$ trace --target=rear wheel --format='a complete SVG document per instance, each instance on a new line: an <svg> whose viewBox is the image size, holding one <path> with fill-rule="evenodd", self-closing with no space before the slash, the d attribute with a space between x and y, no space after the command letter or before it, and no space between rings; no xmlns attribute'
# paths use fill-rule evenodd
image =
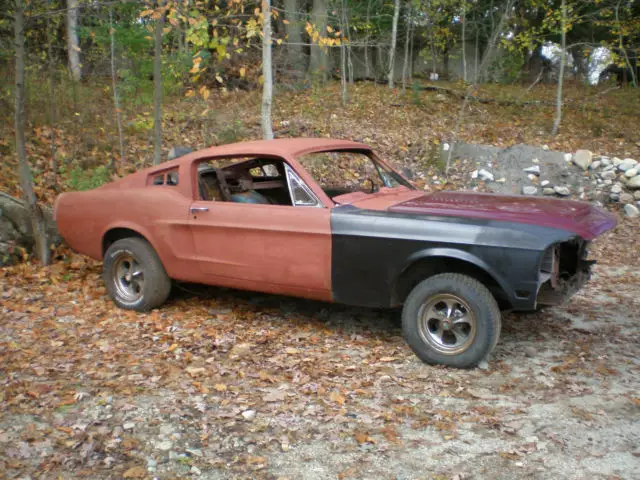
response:
<svg viewBox="0 0 640 480"><path fill-rule="evenodd" d="M476 366L491 353L497 343L501 328L501 318L498 304L488 289L477 280L462 274L440 274L429 278L418 284L410 293L404 305L402 316L403 333L406 341L419 358L428 364L441 364L459 368L468 368Z"/></svg>
<svg viewBox="0 0 640 480"><path fill-rule="evenodd" d="M119 307L139 311L147 311L160 306L164 303L170 294L171 282L157 254L148 242L141 238L126 238L114 242L107 250L104 257L103 268L103 277L108 294Z"/></svg>

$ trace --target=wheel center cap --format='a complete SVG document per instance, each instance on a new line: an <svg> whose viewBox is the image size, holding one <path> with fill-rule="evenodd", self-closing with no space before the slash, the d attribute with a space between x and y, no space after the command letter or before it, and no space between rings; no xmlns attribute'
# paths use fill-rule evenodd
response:
<svg viewBox="0 0 640 480"><path fill-rule="evenodd" d="M448 320L444 320L443 323L443 327L445 330L449 330L451 327L451 322Z"/></svg>
<svg viewBox="0 0 640 480"><path fill-rule="evenodd" d="M125 281L130 282L132 277L131 278L131 274L126 274L125 277Z"/></svg>

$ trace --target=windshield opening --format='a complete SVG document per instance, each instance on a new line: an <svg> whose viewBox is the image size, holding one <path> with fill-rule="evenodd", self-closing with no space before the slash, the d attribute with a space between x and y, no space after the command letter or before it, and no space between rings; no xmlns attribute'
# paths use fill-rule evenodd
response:
<svg viewBox="0 0 640 480"><path fill-rule="evenodd" d="M310 153L299 156L298 160L316 181L326 194L332 199L341 195L358 192L369 194L377 192L382 188L395 188L400 187L413 188L405 179L385 165L377 161L365 151L328 151Z"/></svg>

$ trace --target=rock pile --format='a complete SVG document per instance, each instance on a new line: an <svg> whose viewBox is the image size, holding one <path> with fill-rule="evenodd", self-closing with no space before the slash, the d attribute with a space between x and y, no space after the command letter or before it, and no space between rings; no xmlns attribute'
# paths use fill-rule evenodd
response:
<svg viewBox="0 0 640 480"><path fill-rule="evenodd" d="M594 155L590 150L579 150L574 153L563 153L522 145L518 145L504 149L464 144L456 147L460 157L474 158L477 169L469 174L476 187L499 193L552 196L570 198L594 202L600 205L620 203L625 214L632 217L640 215L640 163L634 159Z"/></svg>

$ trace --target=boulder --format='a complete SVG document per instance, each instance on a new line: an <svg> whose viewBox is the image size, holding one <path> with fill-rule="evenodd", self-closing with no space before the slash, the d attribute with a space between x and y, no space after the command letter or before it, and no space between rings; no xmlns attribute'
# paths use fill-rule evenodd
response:
<svg viewBox="0 0 640 480"><path fill-rule="evenodd" d="M10 264L16 257L22 247L29 253L34 245L32 229L28 211L23 201L0 191L0 265ZM58 243L60 239L52 214L51 210L45 207L41 207L47 224L49 243Z"/></svg>
<svg viewBox="0 0 640 480"><path fill-rule="evenodd" d="M536 195L538 191L538 190L536 187L532 186L523 186L522 191L523 194L526 195Z"/></svg>
<svg viewBox="0 0 640 480"><path fill-rule="evenodd" d="M626 186L631 189L640 189L640 175L636 175L636 176L632 178L627 182Z"/></svg>
<svg viewBox="0 0 640 480"><path fill-rule="evenodd" d="M631 204L626 204L624 207L624 212L627 217L631 217L634 218L640 216L640 210L635 206Z"/></svg>
<svg viewBox="0 0 640 480"><path fill-rule="evenodd" d="M621 193L619 196L619 201L624 204L629 204L633 203L634 199L633 195L629 193Z"/></svg>
<svg viewBox="0 0 640 480"><path fill-rule="evenodd" d="M622 160L617 166L619 170L625 172L630 169L634 168L639 163L635 160L630 158L625 158L627 159Z"/></svg>
<svg viewBox="0 0 640 480"><path fill-rule="evenodd" d="M629 169L624 172L625 177L630 178L632 178L640 173L639 169L635 167Z"/></svg>
<svg viewBox="0 0 640 480"><path fill-rule="evenodd" d="M593 155L591 151L587 150L578 150L573 157L573 163L578 166L583 170L587 170L591 164L593 159Z"/></svg>
<svg viewBox="0 0 640 480"><path fill-rule="evenodd" d="M562 196L569 196L571 192L568 186L554 186L553 188L555 193Z"/></svg>

